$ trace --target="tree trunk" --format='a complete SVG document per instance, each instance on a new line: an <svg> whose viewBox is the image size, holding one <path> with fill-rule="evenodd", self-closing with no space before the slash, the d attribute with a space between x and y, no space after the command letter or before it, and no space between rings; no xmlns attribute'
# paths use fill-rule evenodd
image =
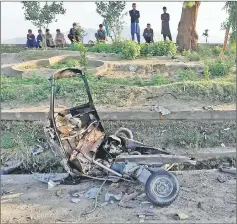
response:
<svg viewBox="0 0 237 224"><path fill-rule="evenodd" d="M176 39L176 43L179 47L179 49L180 51L185 50L191 50L189 49L195 50L197 49L198 41L198 35L196 29L196 25L199 7L200 6L200 2L195 2L195 5L191 7L184 7L183 5L181 17L178 27L178 34Z"/></svg>
<svg viewBox="0 0 237 224"><path fill-rule="evenodd" d="M223 46L219 56L219 58L222 58L226 49L229 35L230 27L229 25L226 29L225 33L225 37Z"/></svg>

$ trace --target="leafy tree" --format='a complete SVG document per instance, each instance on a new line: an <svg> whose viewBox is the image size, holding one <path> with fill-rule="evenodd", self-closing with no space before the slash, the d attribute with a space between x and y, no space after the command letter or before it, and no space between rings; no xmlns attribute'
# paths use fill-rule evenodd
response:
<svg viewBox="0 0 237 224"><path fill-rule="evenodd" d="M219 57L222 58L226 49L229 37L230 34L230 41L233 43L235 43L236 39L236 16L237 2L235 1L227 1L223 9L226 10L226 11L228 15L227 20L222 23L221 28L225 30L225 35L223 47L220 53ZM230 31L232 31L231 35L230 32Z"/></svg>
<svg viewBox="0 0 237 224"><path fill-rule="evenodd" d="M181 51L186 50L196 50L198 42L198 35L196 29L196 25L199 7L201 2L199 1L188 1L190 2L185 2L184 1L182 10L181 17L178 27L178 34L176 40L177 45L179 46L179 50Z"/></svg>
<svg viewBox="0 0 237 224"><path fill-rule="evenodd" d="M207 40L209 36L208 32L210 31L207 29L205 29L202 35L203 36L206 38L206 42L207 44Z"/></svg>
<svg viewBox="0 0 237 224"><path fill-rule="evenodd" d="M106 23L107 23L110 30L113 35L111 38L113 42L117 42L117 41L121 40L121 35L125 21L124 20L124 16L127 14L122 12L125 10L126 2L124 1L110 1L108 2L95 2L97 8L96 11L100 16L104 18L105 22Z"/></svg>
<svg viewBox="0 0 237 224"><path fill-rule="evenodd" d="M25 11L24 13L25 17L25 20L30 21L35 26L40 29L44 29L48 28L48 25L53 22L57 22L56 16L62 14L60 15L64 15L66 13L66 9L64 9L63 4L63 2L52 2L50 5L47 1L42 7L40 4L40 2L34 1L26 2L28 1L24 1L20 3L24 4L23 5L22 9L26 10Z"/></svg>

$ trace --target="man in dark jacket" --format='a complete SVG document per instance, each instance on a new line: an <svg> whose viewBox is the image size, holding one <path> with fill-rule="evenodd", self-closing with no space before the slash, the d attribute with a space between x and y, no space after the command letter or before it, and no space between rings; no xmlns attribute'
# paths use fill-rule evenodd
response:
<svg viewBox="0 0 237 224"><path fill-rule="evenodd" d="M147 26L148 27L144 29L143 35L146 42L146 43L150 43L153 42L154 32L153 34L153 29L151 29L151 26L148 22Z"/></svg>
<svg viewBox="0 0 237 224"><path fill-rule="evenodd" d="M165 13L161 14L162 26L161 34L163 34L164 41L166 41L166 37L168 36L170 38L168 39L172 41L171 32L170 33L169 23L170 17L168 13L167 12L166 13L167 9L166 7L163 7L163 12Z"/></svg>
<svg viewBox="0 0 237 224"><path fill-rule="evenodd" d="M69 33L68 36L68 37L71 42L72 43L81 41L79 39L79 32L78 27L76 23L73 23L73 28L71 28Z"/></svg>
<svg viewBox="0 0 237 224"><path fill-rule="evenodd" d="M99 30L98 28L97 33L95 33L96 40L99 41L106 41L107 39L106 31L103 29L103 25L101 23L99 26Z"/></svg>
<svg viewBox="0 0 237 224"><path fill-rule="evenodd" d="M133 9L129 11L129 14L131 18L131 32L132 40L134 40L134 36L136 32L136 35L138 43L140 43L140 31L139 22L140 14L138 10L136 10L136 3L133 3L132 6Z"/></svg>

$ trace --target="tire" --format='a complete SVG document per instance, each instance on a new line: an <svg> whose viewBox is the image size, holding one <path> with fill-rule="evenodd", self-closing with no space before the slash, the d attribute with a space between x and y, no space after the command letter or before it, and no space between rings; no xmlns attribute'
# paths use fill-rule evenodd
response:
<svg viewBox="0 0 237 224"><path fill-rule="evenodd" d="M169 205L175 201L179 194L179 184L177 179L175 175L163 169L158 171L151 174L146 183L145 188L146 194L149 201L153 204L157 206L164 207ZM160 193L158 190L158 184L160 184Z"/></svg>
<svg viewBox="0 0 237 224"><path fill-rule="evenodd" d="M124 128L122 127L118 129L114 134L114 135L120 137L118 136L124 137L122 136L129 138L129 139L133 139L133 136L132 131L126 128Z"/></svg>

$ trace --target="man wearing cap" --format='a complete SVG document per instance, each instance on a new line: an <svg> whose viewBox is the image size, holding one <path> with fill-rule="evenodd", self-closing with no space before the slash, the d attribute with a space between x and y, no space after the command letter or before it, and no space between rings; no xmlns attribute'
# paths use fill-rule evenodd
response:
<svg viewBox="0 0 237 224"><path fill-rule="evenodd" d="M131 18L131 32L132 40L134 40L134 37L136 33L137 41L140 45L140 30L139 23L140 13L137 9L136 11L136 3L133 3L132 6L132 10L129 11L129 14Z"/></svg>

